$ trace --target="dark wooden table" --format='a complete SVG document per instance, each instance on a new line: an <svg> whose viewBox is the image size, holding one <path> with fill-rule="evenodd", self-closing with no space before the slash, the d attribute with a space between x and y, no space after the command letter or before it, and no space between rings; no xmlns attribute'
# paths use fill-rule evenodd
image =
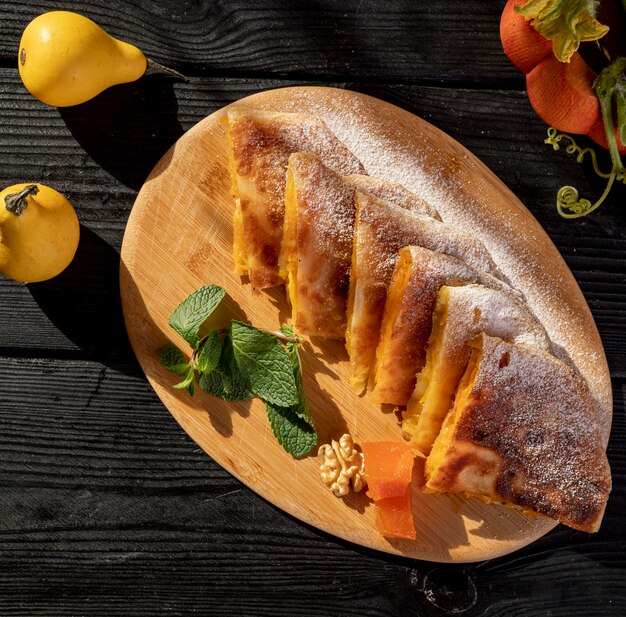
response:
<svg viewBox="0 0 626 617"><path fill-rule="evenodd" d="M523 76L504 58L497 33L502 0L375 1L287 0L124 0L48 1L0 0L0 185L37 180L64 192L76 206L83 228L77 259L63 275L46 283L23 285L0 278L0 615L210 615L257 616L427 615L551 616L626 615L626 435L624 397L626 377L626 192L622 186L598 212L583 220L565 221L554 210L557 187L570 182L591 196L602 190L588 168L543 144L546 127L534 114L525 95ZM144 379L126 339L118 290L119 251L125 225L137 191L154 163L186 129L223 105L261 89L318 82L362 91L404 107L443 129L480 157L526 204L549 233L576 276L600 329L611 369L615 401L613 429L608 451L615 483L601 532L592 536L560 527L522 551L501 559L455 567L396 558L345 543L294 520L255 495L208 458L180 429ZM80 107L60 109L44 106L24 91L15 64L21 31L35 14L58 8L76 10L98 21L108 32L139 45L150 57L190 75L189 84L153 77L112 89Z"/></svg>

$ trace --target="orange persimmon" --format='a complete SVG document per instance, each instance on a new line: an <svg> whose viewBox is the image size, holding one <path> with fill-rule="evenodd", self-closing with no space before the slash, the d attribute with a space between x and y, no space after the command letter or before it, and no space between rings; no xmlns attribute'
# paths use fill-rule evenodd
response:
<svg viewBox="0 0 626 617"><path fill-rule="evenodd" d="M525 74L529 72L543 60L552 55L552 43L539 34L523 16L515 12L514 7L525 0L508 0L502 14L500 24L500 35L503 48L506 55L513 64Z"/></svg>
<svg viewBox="0 0 626 617"><path fill-rule="evenodd" d="M365 470L368 486L367 495L374 500L377 507L377 525L382 534L386 537L415 539L415 533L410 498L414 456L412 449L407 445L401 442L369 442L360 444L365 460Z"/></svg>
<svg viewBox="0 0 626 617"><path fill-rule="evenodd" d="M576 134L586 134L601 118L599 102L593 87L595 74L578 54L574 52L569 63L562 63L553 56L545 59L527 74L526 80L529 99L535 111L543 121L561 131Z"/></svg>
<svg viewBox="0 0 626 617"><path fill-rule="evenodd" d="M501 15L500 30L501 41L506 55L515 66L525 73L529 100L537 115L548 124L563 132L578 134L586 134L603 148L608 148L598 98L593 86L596 74L576 51L568 62L561 62L552 54L552 43L537 32L523 16L515 12L515 5L524 4L526 0L508 0ZM626 145L622 145L619 150L622 154L626 153Z"/></svg>

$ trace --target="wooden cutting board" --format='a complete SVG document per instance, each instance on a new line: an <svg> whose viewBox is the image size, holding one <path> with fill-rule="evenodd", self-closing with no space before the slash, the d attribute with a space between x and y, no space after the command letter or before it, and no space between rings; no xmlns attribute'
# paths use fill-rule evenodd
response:
<svg viewBox="0 0 626 617"><path fill-rule="evenodd" d="M231 254L233 202L227 166L225 111L219 110L192 128L163 156L138 195L126 229L121 256L121 296L130 341L149 382L180 425L207 454L253 490L294 517L341 538L383 551L438 562L464 562L493 558L525 546L556 526L547 518L527 518L514 510L456 496L428 496L414 488L413 497L417 541L386 540L376 530L373 505L363 493L336 499L321 482L316 454L294 461L273 438L262 402L227 403L197 391L195 398L171 387L178 379L158 365L158 353L169 340L185 349L185 343L166 325L173 308L196 288L211 283L223 286L229 295L211 324L224 326L233 316L272 329L288 322L290 313L283 288L257 294L234 274ZM472 231L486 243L500 268L522 292L550 333L560 356L570 359L588 380L601 409L608 438L612 408L610 382L602 346L589 310L573 277L544 231L514 195L464 147L421 119L394 106L362 94L329 88L283 88L253 95L237 103L251 108L308 113L319 115L363 162L371 175L401 182L434 202L444 221ZM371 403L368 396L358 397L349 389L347 356L341 342L305 342L302 354L305 386L318 429L320 445L349 431L357 441L401 439L396 417Z"/></svg>

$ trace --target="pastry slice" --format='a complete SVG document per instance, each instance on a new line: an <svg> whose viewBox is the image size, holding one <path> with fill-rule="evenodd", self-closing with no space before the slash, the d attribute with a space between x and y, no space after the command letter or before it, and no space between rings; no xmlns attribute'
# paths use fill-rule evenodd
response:
<svg viewBox="0 0 626 617"><path fill-rule="evenodd" d="M405 209L434 218L434 219L441 220L438 212L432 205L400 184L393 182L380 180L369 176L356 174L343 177L344 179L356 189L365 192L392 203Z"/></svg>
<svg viewBox="0 0 626 617"><path fill-rule="evenodd" d="M478 337L481 332L515 343L521 343L550 352L551 346L549 338L544 328L524 302L517 296L509 292L473 284L461 286L443 286L438 293L432 320L432 330L426 351L424 367L418 375L416 385L403 417L402 429L404 433L411 436L411 444L425 455L429 454L433 442L440 430L445 415L452 406L455 392L469 359L471 350L468 343Z"/></svg>
<svg viewBox="0 0 626 617"><path fill-rule="evenodd" d="M407 247L401 250L389 289L381 326L381 332L371 382L373 401L385 404L406 405L414 391L417 373L423 368L425 360L425 349L432 330L433 316L437 295L442 285L455 286L476 283L495 289L502 289L514 293L510 287L490 274L469 265L458 258L419 247Z"/></svg>
<svg viewBox="0 0 626 617"><path fill-rule="evenodd" d="M348 305L348 324L346 334L346 344L351 364L351 385L359 394L365 389L374 360L380 333L380 326L388 289L400 249L410 245L418 245L463 259L470 265L498 276L499 272L484 245L473 236L427 216L414 213L367 193L357 191L356 204L357 208L352 259Z"/></svg>
<svg viewBox="0 0 626 617"><path fill-rule="evenodd" d="M311 152L319 155L328 166L342 174L364 173L363 167L358 160L321 120L307 115L249 110L240 108L232 108L227 112L230 168L236 205L234 219L234 255L236 272L241 275L248 274L253 289L262 289L276 286L282 283L279 273L279 254L283 228L285 187L285 175L290 154L294 152Z"/></svg>
<svg viewBox="0 0 626 617"><path fill-rule="evenodd" d="M426 492L461 493L543 514L579 530L593 532L599 528L611 486L610 470L603 447L596 406L584 380L561 361L538 349L506 342L483 334L476 342L456 395L453 407L448 414L425 465Z"/></svg>
<svg viewBox="0 0 626 617"><path fill-rule="evenodd" d="M286 280L288 297L292 308L292 320L298 333L329 338L343 338L345 334L346 312L355 211L354 199L355 189L345 182L341 176L323 164L319 157L305 153L291 154L288 167L285 200L285 216L281 266L281 276Z"/></svg>
<svg viewBox="0 0 626 617"><path fill-rule="evenodd" d="M308 153L295 153L290 156L287 171L285 198L285 214L279 274L286 281L288 294L292 308L292 320L298 332L312 336L340 339L345 337L347 301L352 252L355 214L355 200L357 188L367 187L378 195L387 195L402 207L437 215L436 211L425 202L399 185L371 179L363 175L341 176L325 165L319 156Z"/></svg>

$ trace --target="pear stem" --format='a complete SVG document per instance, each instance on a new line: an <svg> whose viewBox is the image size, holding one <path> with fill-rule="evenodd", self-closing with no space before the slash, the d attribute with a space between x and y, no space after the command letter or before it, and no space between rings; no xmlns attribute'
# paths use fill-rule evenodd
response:
<svg viewBox="0 0 626 617"><path fill-rule="evenodd" d="M8 211L13 213L19 217L28 205L26 198L30 196L35 195L39 192L39 188L34 184L27 186L17 193L10 194L5 196L5 206Z"/></svg>
<svg viewBox="0 0 626 617"><path fill-rule="evenodd" d="M166 75L175 78L179 79L187 83L189 80L186 76L179 72L175 70L160 64L154 61L147 57L147 64L144 76L159 74Z"/></svg>

